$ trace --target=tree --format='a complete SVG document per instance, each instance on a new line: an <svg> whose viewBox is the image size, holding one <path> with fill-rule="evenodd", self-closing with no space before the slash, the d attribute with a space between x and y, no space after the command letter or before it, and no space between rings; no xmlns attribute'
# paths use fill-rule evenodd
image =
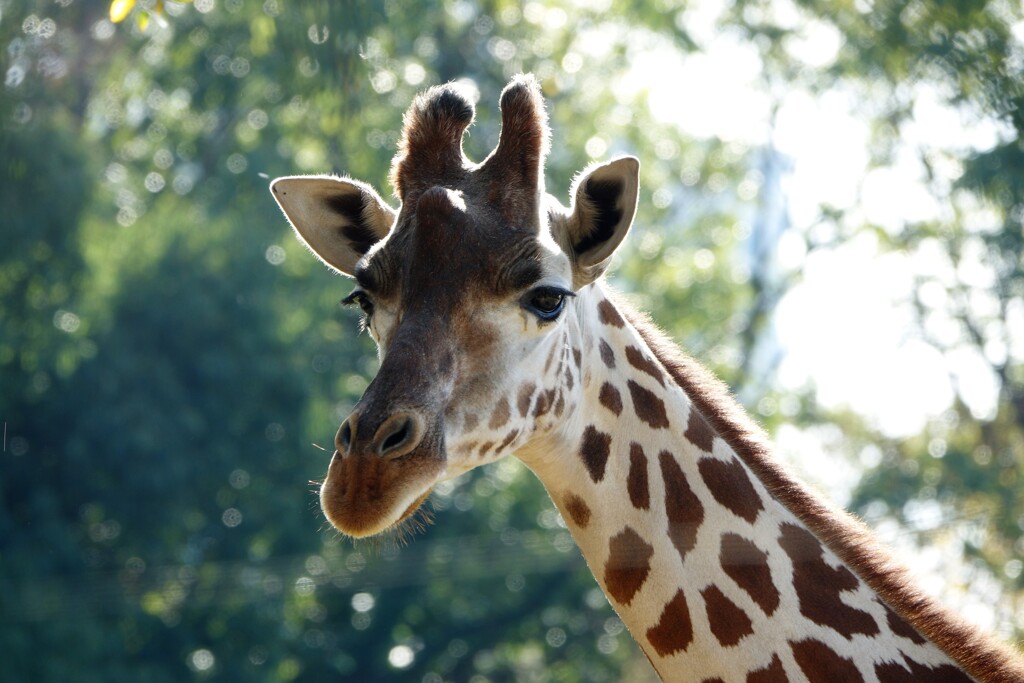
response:
<svg viewBox="0 0 1024 683"><path fill-rule="evenodd" d="M871 163L884 171L906 164L917 167L936 210L895 222L857 219L854 212L821 216L837 225L840 240L865 232L875 235L884 249L907 256L914 283L907 303L916 312L916 323L909 334L941 354L954 398L946 412L933 416L920 434L906 440L889 438L848 414L828 417L846 425L850 452L865 454L871 466L853 495L852 506L871 517L890 513L932 545L944 535L967 557L967 572L957 577L963 586L989 584L987 601L1002 605L995 616L1005 631L1024 632L1019 616L1024 507L1013 491L1019 486L1024 458L1020 448L1022 413L1018 314L1021 304L1021 184L1016 181L1024 167L1020 35L1021 7L989 2L927 3L874 2L869 12L855 3L838 9L831 3L802 2L800 9L842 38L830 70L810 70L793 61L793 46L804 29L773 15L766 3L744 2L736 4L731 16L761 48L773 79L812 88L823 80L843 83L865 97L865 115L872 119ZM992 585L993 578L1004 583L1001 591Z"/></svg>
<svg viewBox="0 0 1024 683"><path fill-rule="evenodd" d="M0 679L65 680L316 680L340 676L418 680L638 680L650 670L592 581L557 514L533 477L512 459L441 485L433 499L435 523L413 539L353 544L326 530L307 482L323 476L335 429L375 372L372 345L335 303L348 291L290 236L265 187L277 175L338 171L373 182L383 192L404 109L416 91L432 83L462 78L481 98L466 152L480 160L498 139L497 95L511 73L533 70L543 82L555 133L547 187L565 202L572 175L591 160L629 151L643 158L641 205L629 252L617 266L616 282L731 385L769 427L841 425L843 450L873 466L851 498L867 516L895 515L921 535L921 512L933 503L963 530L962 543L999 585L1006 605L1020 599L1021 354L1019 347L1021 198L1019 38L1012 33L1020 10L994 3L916 4L797 3L738 2L710 21L686 3L632 3L624 9L484 1L473 3L217 3L138 3L131 18L114 25L107 6L0 4L5 96L0 99L0 196L7 215L0 231L0 416L7 428L6 450L0 458L0 603L7 620L0 642L9 663ZM773 378L780 356L776 307L803 274L777 258L780 241L795 239L813 256L870 232L886 250L939 253L945 265L917 276L918 335L953 361L966 352L990 369L998 399L987 412L964 385L955 404L913 437L897 440L861 416L817 403L813 387L787 388ZM997 145L915 148L931 191L952 212L895 227L866 220L856 207L818 202L810 222L787 210L783 190L792 170L776 135L717 137L666 114L680 101L664 98L656 68L704 60L724 34L757 56L749 87L763 100L767 132L793 92L853 91L870 129L871 169L897 160L923 86L974 119L997 122ZM830 58L813 65L799 48L813 31L836 37ZM684 107L713 109L722 92L698 92Z"/></svg>

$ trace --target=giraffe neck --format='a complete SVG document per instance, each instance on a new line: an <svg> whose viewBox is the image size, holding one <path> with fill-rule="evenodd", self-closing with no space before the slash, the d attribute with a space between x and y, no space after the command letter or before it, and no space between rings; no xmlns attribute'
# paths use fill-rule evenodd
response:
<svg viewBox="0 0 1024 683"><path fill-rule="evenodd" d="M518 455L543 481L607 597L664 680L724 681L827 680L921 680L920 676L945 675L941 680L969 680L951 658L900 616L797 515L779 499L702 414L700 403L673 378L643 335L608 298L599 284L579 292L577 339L566 340L581 351L582 400L561 430Z"/></svg>

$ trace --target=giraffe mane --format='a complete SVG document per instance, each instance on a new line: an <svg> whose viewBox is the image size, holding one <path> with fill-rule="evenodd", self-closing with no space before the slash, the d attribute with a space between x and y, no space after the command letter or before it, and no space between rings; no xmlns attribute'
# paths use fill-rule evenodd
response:
<svg viewBox="0 0 1024 683"><path fill-rule="evenodd" d="M863 523L851 514L834 506L793 477L777 460L767 435L746 413L725 384L688 355L644 314L636 310L619 295L614 297L615 305L633 326L676 383L683 389L700 412L776 499L792 512L896 611L979 680L995 683L1018 683L1024 680L1024 666L1010 647L992 638L936 602L914 585L907 569L897 563Z"/></svg>

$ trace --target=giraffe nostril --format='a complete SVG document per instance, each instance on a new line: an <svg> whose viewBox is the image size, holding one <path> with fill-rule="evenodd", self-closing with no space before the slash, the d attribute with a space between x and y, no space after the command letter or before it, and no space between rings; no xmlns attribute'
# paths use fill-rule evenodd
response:
<svg viewBox="0 0 1024 683"><path fill-rule="evenodd" d="M394 416L384 423L378 431L376 440L378 444L377 451L380 455L391 458L396 458L406 454L413 450L419 443L422 431L419 427L419 420L412 414Z"/></svg>
<svg viewBox="0 0 1024 683"><path fill-rule="evenodd" d="M344 454L348 453L351 447L353 435L353 430L352 426L353 418L351 415L341 426L336 437L335 444L338 452Z"/></svg>
<svg viewBox="0 0 1024 683"><path fill-rule="evenodd" d="M387 437L381 446L381 452L385 453L398 447L408 439L412 430L411 421L407 419L402 423L397 430Z"/></svg>
<svg viewBox="0 0 1024 683"><path fill-rule="evenodd" d="M381 453L386 453L395 449L407 440L410 434L413 430L413 425L410 419L402 422L398 429L391 433L381 444Z"/></svg>

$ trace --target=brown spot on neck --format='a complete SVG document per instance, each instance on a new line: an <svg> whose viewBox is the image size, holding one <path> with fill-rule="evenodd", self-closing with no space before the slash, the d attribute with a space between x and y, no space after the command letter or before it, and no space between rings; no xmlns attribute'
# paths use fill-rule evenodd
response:
<svg viewBox="0 0 1024 683"><path fill-rule="evenodd" d="M973 679L952 665L944 664L933 668L919 663L904 655L905 664L892 662L880 663L875 666L875 672L880 683L917 683L923 681L930 683L973 683Z"/></svg>
<svg viewBox="0 0 1024 683"><path fill-rule="evenodd" d="M627 385L630 392L636 414L643 421L653 428L658 429L666 428L670 426L664 402L652 392L632 380L628 380Z"/></svg>
<svg viewBox="0 0 1024 683"><path fill-rule="evenodd" d="M893 634L910 640L916 644L923 644L927 641L921 634L890 608L885 603L881 603L886 612L888 625Z"/></svg>
<svg viewBox="0 0 1024 683"><path fill-rule="evenodd" d="M790 683L778 654L774 654L769 666L749 672L746 678L746 683Z"/></svg>
<svg viewBox="0 0 1024 683"><path fill-rule="evenodd" d="M613 304L606 299L602 299L598 305L599 319L601 323L622 329L625 325L625 322Z"/></svg>
<svg viewBox="0 0 1024 683"><path fill-rule="evenodd" d="M700 449L707 452L711 452L713 447L713 441L716 435L715 433L703 418L695 404L691 403L687 429L683 436Z"/></svg>
<svg viewBox="0 0 1024 683"><path fill-rule="evenodd" d="M605 365L610 369L615 369L615 356L613 350L604 339L600 339L598 347L600 356Z"/></svg>
<svg viewBox="0 0 1024 683"><path fill-rule="evenodd" d="M790 643L794 658L810 683L863 683L863 677L852 660L842 657L823 642L813 639L809 639Z"/></svg>
<svg viewBox="0 0 1024 683"><path fill-rule="evenodd" d="M627 526L609 541L609 555L605 567L604 581L609 595L620 605L629 605L638 591L642 588L650 571L650 560L654 552L653 546L646 542L635 530Z"/></svg>
<svg viewBox="0 0 1024 683"><path fill-rule="evenodd" d="M646 456L640 444L633 442L630 446L630 463L627 481L627 489L632 505L638 509L649 509L649 487Z"/></svg>
<svg viewBox="0 0 1024 683"><path fill-rule="evenodd" d="M675 595L665 606L660 616L658 623L647 631L647 638L657 654L662 657L666 657L677 652L684 651L693 640L693 633L692 624L684 593L680 589Z"/></svg>
<svg viewBox="0 0 1024 683"><path fill-rule="evenodd" d="M736 534L728 533L722 535L720 548L719 561L724 571L740 588L744 590L766 615L771 616L780 604L780 594L772 579L772 575L767 559L767 553L763 552L752 542Z"/></svg>
<svg viewBox="0 0 1024 683"><path fill-rule="evenodd" d="M852 638L854 634L877 635L880 627L869 613L851 607L844 602L840 594L857 588L861 582L844 566L834 568L825 562L820 542L807 530L792 524L783 524L778 542L793 562L793 582L799 600L801 613L814 623L831 628L847 638Z"/></svg>
<svg viewBox="0 0 1024 683"><path fill-rule="evenodd" d="M698 469L708 489L718 503L753 525L764 505L746 473L744 466L738 459L733 458L728 462L706 457L698 460Z"/></svg>
<svg viewBox="0 0 1024 683"><path fill-rule="evenodd" d="M625 348L625 354L628 362L635 368L647 374L655 379L660 385L664 387L665 383L663 375L657 363L648 358L644 353L634 346L630 345Z"/></svg>
<svg viewBox="0 0 1024 683"><path fill-rule="evenodd" d="M681 560L685 561L686 556L696 543L697 535L704 518L704 510L699 500L693 492L673 454L667 451L661 451L659 455L660 467L665 489L665 506L668 523L668 535L679 553Z"/></svg>
<svg viewBox="0 0 1024 683"><path fill-rule="evenodd" d="M583 498L574 493L570 493L565 496L563 504L573 522L581 529L585 529L588 525L592 515L592 511Z"/></svg>
<svg viewBox="0 0 1024 683"><path fill-rule="evenodd" d="M605 382L602 386L599 393L599 400L601 404L617 416L621 414L623 406L620 393L612 384Z"/></svg>
<svg viewBox="0 0 1024 683"><path fill-rule="evenodd" d="M710 629L723 647L727 647L735 645L744 637L753 633L752 622L746 613L726 596L717 586L712 585L705 588L701 593L705 603L705 607Z"/></svg>
<svg viewBox="0 0 1024 683"><path fill-rule="evenodd" d="M603 479L607 462L610 452L611 436L598 430L591 424L585 429L580 449L580 455L589 474L594 483L598 483Z"/></svg>
<svg viewBox="0 0 1024 683"><path fill-rule="evenodd" d="M910 670L904 664L893 662L876 663L875 669L875 673L878 679L879 683L914 683L915 679Z"/></svg>

